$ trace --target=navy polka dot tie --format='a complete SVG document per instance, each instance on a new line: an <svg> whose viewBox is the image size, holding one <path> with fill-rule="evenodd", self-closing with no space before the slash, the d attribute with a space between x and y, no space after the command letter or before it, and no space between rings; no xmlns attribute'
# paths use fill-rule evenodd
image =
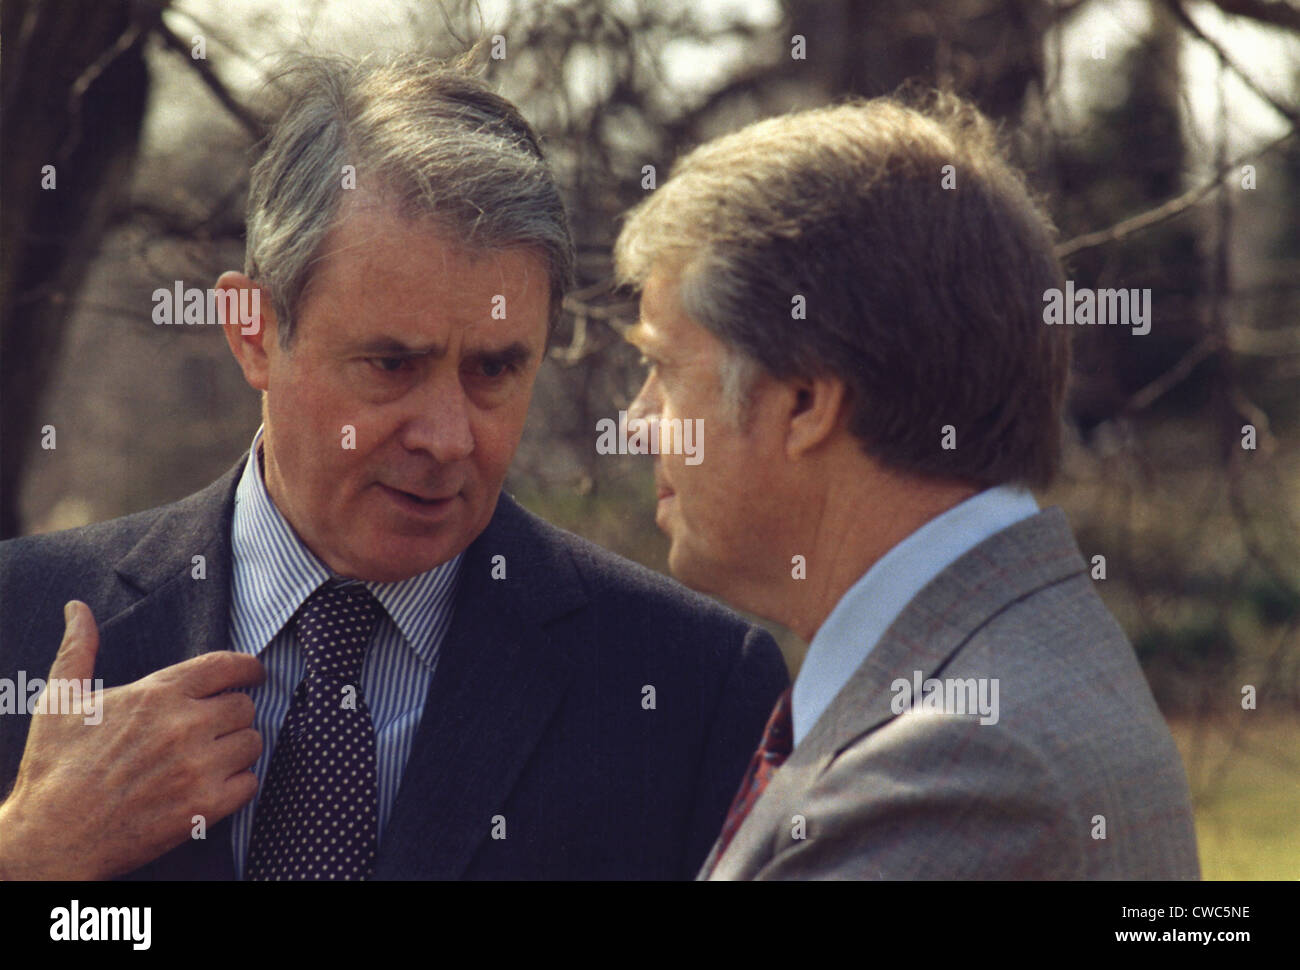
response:
<svg viewBox="0 0 1300 970"><path fill-rule="evenodd" d="M295 614L295 633L306 660L306 674L297 687L278 736L255 816L246 875L249 880L359 880L370 876L377 852L378 796L375 731L360 688L363 660L381 606L362 584L329 581L316 590Z"/></svg>

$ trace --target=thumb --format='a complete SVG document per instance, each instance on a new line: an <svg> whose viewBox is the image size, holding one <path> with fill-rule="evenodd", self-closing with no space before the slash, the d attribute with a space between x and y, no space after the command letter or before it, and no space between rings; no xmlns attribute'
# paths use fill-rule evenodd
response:
<svg viewBox="0 0 1300 970"><path fill-rule="evenodd" d="M99 646L99 634L92 612L84 602L73 600L65 604L65 634L50 669L49 679L85 680L93 678L95 662Z"/></svg>

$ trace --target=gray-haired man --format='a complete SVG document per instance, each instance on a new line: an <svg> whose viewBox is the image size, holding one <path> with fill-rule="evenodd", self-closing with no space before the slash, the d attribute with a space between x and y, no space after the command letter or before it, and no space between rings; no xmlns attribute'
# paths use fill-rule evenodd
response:
<svg viewBox="0 0 1300 970"><path fill-rule="evenodd" d="M0 877L336 879L377 878L689 878L703 861L770 706L788 680L771 637L705 600L538 520L500 492L572 266L565 212L532 131L514 108L475 80L414 56L382 61L306 60L293 77L295 93L251 179L246 274L226 273L218 283L256 311L224 332L248 382L262 393L263 422L246 459L206 490L176 504L104 524L0 545L0 675L104 680L101 724L62 712L0 717L0 809Z"/></svg>

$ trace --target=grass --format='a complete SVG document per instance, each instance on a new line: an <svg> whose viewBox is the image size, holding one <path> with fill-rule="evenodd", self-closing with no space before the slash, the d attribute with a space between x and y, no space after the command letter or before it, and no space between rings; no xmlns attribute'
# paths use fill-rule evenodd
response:
<svg viewBox="0 0 1300 970"><path fill-rule="evenodd" d="M1270 717L1258 712L1243 712L1239 718L1171 721L1170 727L1184 760L1192 787L1202 874L1205 880L1300 880L1300 745L1300 717Z"/></svg>

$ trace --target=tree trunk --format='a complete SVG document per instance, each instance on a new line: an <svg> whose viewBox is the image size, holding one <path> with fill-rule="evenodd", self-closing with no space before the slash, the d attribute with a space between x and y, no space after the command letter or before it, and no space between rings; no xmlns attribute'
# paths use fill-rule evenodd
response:
<svg viewBox="0 0 1300 970"><path fill-rule="evenodd" d="M148 94L149 78L144 59L144 40L161 15L158 8L125 0L91 0L56 4L20 0L6 3L0 16L0 31L4 38L3 79L4 164L0 179L0 346L0 413L4 417L0 442L0 539L22 534L18 499L25 464L42 445L42 397L59 357L60 344L73 303L111 215L128 189Z"/></svg>

